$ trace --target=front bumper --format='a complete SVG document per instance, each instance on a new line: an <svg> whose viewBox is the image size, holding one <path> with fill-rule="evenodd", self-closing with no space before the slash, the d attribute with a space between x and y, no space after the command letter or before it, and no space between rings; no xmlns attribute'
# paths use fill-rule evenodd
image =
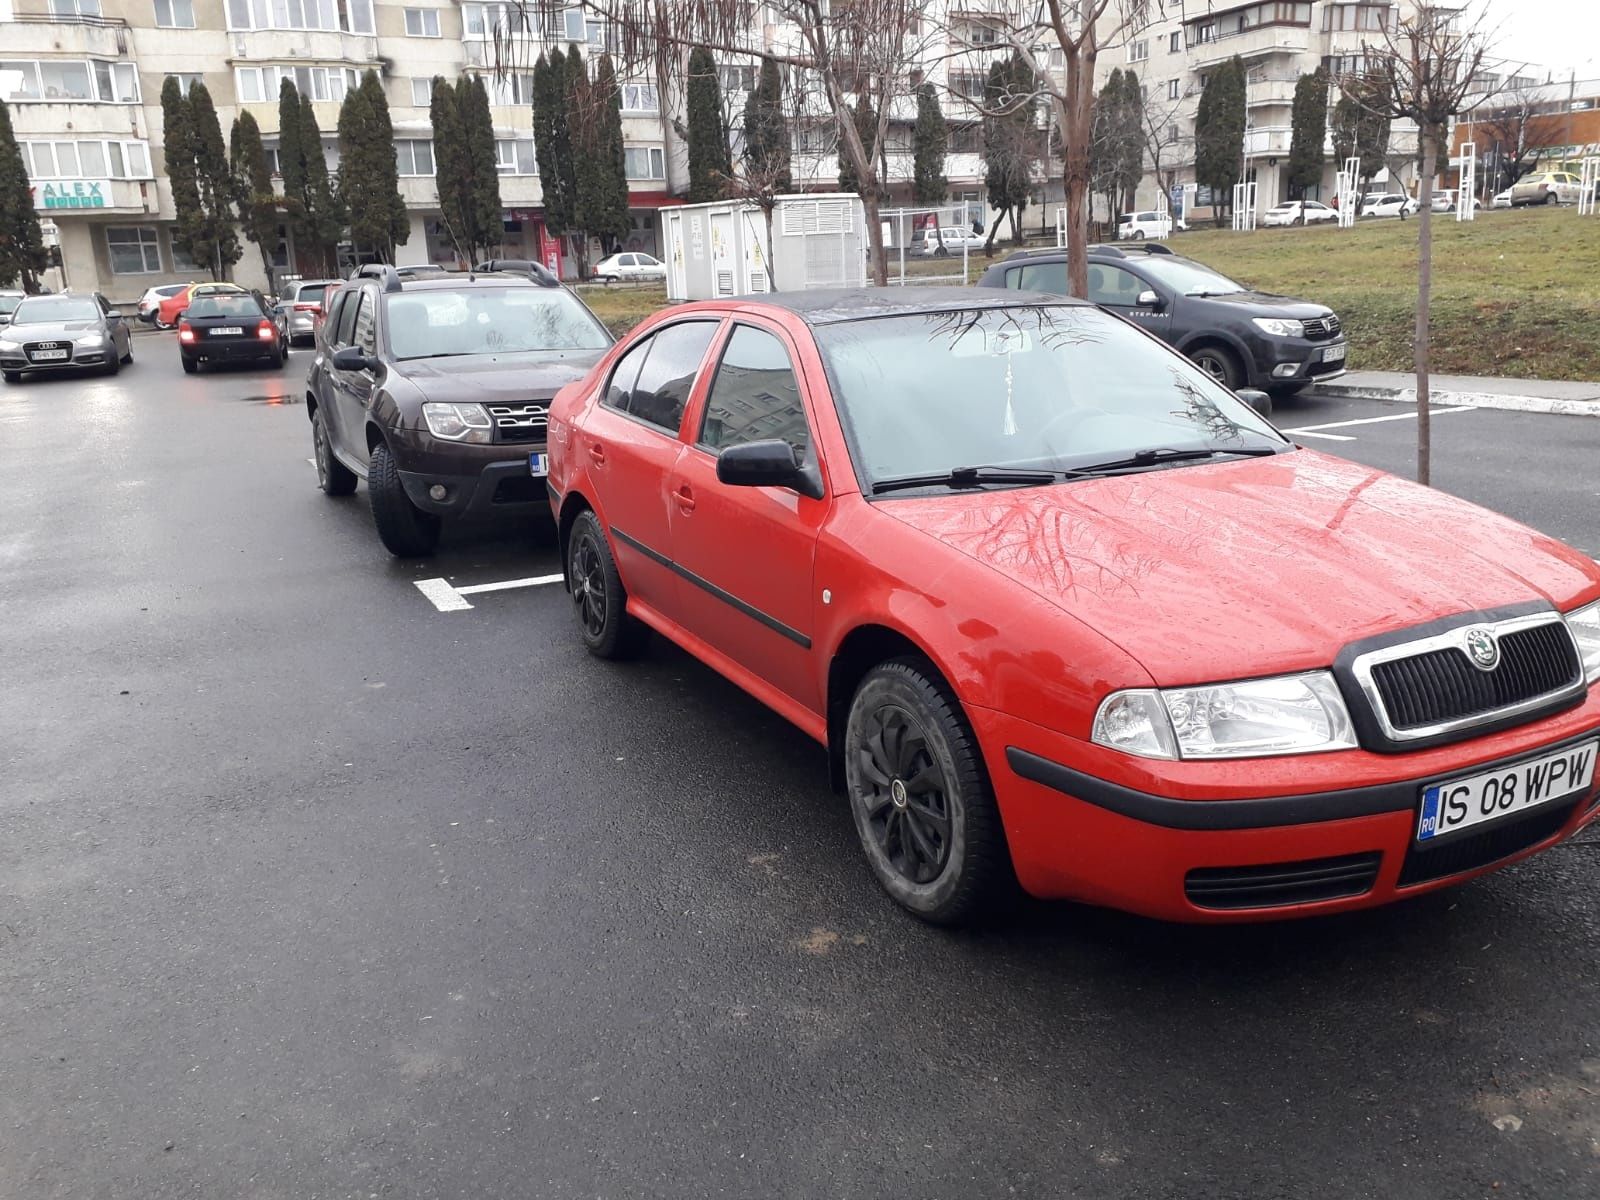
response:
<svg viewBox="0 0 1600 1200"><path fill-rule="evenodd" d="M389 442L396 459L401 483L412 502L424 511L450 517L499 513L521 513L547 510L550 505L545 480L529 473L529 453L546 451L544 443L464 444L437 439L424 430L403 430L392 433ZM429 495L434 486L442 486L447 494L441 501Z"/></svg>
<svg viewBox="0 0 1600 1200"><path fill-rule="evenodd" d="M1341 334L1329 339L1313 341L1305 338L1264 338L1256 353L1254 367L1255 387L1283 387L1330 380L1344 374L1348 364L1348 341ZM1326 359L1325 351L1335 347L1344 347L1345 357L1331 362Z"/></svg>
<svg viewBox="0 0 1600 1200"><path fill-rule="evenodd" d="M1032 895L1105 905L1161 919L1190 922L1233 922L1298 917L1376 906L1461 882L1554 845L1600 816L1600 773L1590 787L1429 846L1415 843L1423 785L1451 776L1490 770L1600 734L1600 697L1593 693L1581 708L1516 729L1401 757L1352 751L1331 755L1208 763L1138 763L991 710L976 710L974 724L988 761L1019 880ZM1132 767L1122 782L1110 778L1118 765Z"/></svg>
<svg viewBox="0 0 1600 1200"><path fill-rule="evenodd" d="M80 369L106 365L114 351L114 343L109 342L93 348L73 346L67 360L33 361L21 350L0 350L0 369L11 371L36 372Z"/></svg>

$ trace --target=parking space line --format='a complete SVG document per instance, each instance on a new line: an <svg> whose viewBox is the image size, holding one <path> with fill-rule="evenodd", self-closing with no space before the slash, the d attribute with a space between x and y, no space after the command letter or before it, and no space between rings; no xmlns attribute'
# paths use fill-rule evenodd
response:
<svg viewBox="0 0 1600 1200"><path fill-rule="evenodd" d="M422 580L413 581L415 586L432 602L438 611L445 612L467 610L473 607L448 581L442 578L431 578Z"/></svg>
<svg viewBox="0 0 1600 1200"><path fill-rule="evenodd" d="M1336 435L1319 432L1327 430L1404 420L1415 420L1417 415L1414 411L1399 414L1329 423L1297 428L1281 429L1282 433L1301 435L1346 441L1355 439L1345 435ZM1430 409L1430 416L1444 415L1455 413L1473 411L1471 407L1461 407Z"/></svg>

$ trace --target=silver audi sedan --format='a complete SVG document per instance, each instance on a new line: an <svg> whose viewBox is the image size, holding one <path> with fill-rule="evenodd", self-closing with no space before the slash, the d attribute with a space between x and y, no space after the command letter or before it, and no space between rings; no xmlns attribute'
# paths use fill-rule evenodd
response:
<svg viewBox="0 0 1600 1200"><path fill-rule="evenodd" d="M126 320L98 293L26 296L15 308L8 325L0 326L0 374L7 383L19 382L24 374L69 369L98 368L107 374L116 374L124 364L132 362L131 333Z"/></svg>

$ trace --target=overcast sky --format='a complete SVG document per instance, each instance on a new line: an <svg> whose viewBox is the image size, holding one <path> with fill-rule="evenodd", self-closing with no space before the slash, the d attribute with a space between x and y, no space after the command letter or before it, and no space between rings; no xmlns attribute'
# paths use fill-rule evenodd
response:
<svg viewBox="0 0 1600 1200"><path fill-rule="evenodd" d="M1546 69L1564 77L1569 70L1576 69L1579 78L1600 78L1600 0L1488 0L1490 19L1498 31L1497 51L1506 58L1528 63L1539 69L1541 79Z"/></svg>

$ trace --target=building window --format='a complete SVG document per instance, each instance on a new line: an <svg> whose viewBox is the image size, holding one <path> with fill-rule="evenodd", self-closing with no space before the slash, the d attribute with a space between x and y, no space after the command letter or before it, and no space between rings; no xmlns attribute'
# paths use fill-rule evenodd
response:
<svg viewBox="0 0 1600 1200"><path fill-rule="evenodd" d="M112 272L121 275L160 273L161 269L159 239L155 227L138 226L134 227L107 227L106 238Z"/></svg>
<svg viewBox="0 0 1600 1200"><path fill-rule="evenodd" d="M164 78L170 78L176 80L181 94L187 95L194 84L202 82L203 76L199 73L168 73Z"/></svg>
<svg viewBox="0 0 1600 1200"><path fill-rule="evenodd" d="M1179 79L1173 79L1168 81L1167 88L1167 98L1170 100L1176 100L1180 98L1180 89L1181 85Z"/></svg>
<svg viewBox="0 0 1600 1200"><path fill-rule="evenodd" d="M152 179L147 142L139 141L109 141L97 139L73 141L19 141L25 169L30 178L37 180L54 179Z"/></svg>
<svg viewBox="0 0 1600 1200"><path fill-rule="evenodd" d="M801 127L795 131L796 152L821 154L834 151L837 144L837 138L834 126L808 124Z"/></svg>
<svg viewBox="0 0 1600 1200"><path fill-rule="evenodd" d="M140 99L136 68L130 63L112 63L96 61L94 67L98 96L101 101L109 103L138 103Z"/></svg>
<svg viewBox="0 0 1600 1200"><path fill-rule="evenodd" d="M431 139L400 139L395 142L398 174L402 176L432 176L435 172L432 143Z"/></svg>
<svg viewBox="0 0 1600 1200"><path fill-rule="evenodd" d="M155 23L158 27L171 28L195 28L193 0L154 0Z"/></svg>
<svg viewBox="0 0 1600 1200"><path fill-rule="evenodd" d="M983 148L981 126L977 124L950 125L950 133L949 152L954 153L981 153Z"/></svg>
<svg viewBox="0 0 1600 1200"><path fill-rule="evenodd" d="M635 113L656 114L659 110L658 94L656 85L628 83L621 86L623 112Z"/></svg>
<svg viewBox="0 0 1600 1200"><path fill-rule="evenodd" d="M618 26L608 21L591 19L586 19L584 39L589 46L597 51L615 54L620 51L620 41Z"/></svg>
<svg viewBox="0 0 1600 1200"><path fill-rule="evenodd" d="M64 18L89 17L99 17L101 13L99 0L51 0L50 11L54 16Z"/></svg>
<svg viewBox="0 0 1600 1200"><path fill-rule="evenodd" d="M948 88L953 94L975 100L981 100L984 94L986 77L981 73L962 71L951 71L948 76Z"/></svg>
<svg viewBox="0 0 1600 1200"><path fill-rule="evenodd" d="M529 73L517 73L501 77L485 76L484 81L492 105L507 106L532 104L533 99L533 75Z"/></svg>
<svg viewBox="0 0 1600 1200"><path fill-rule="evenodd" d="M1174 144L1178 142L1180 134L1179 127L1176 123L1169 123L1166 128L1166 135L1165 139L1168 144Z"/></svg>
<svg viewBox="0 0 1600 1200"><path fill-rule="evenodd" d="M277 101L284 79L294 83L299 94L316 101L342 102L347 93L359 86L359 75L354 68L290 66L236 67L236 88L238 99L245 103Z"/></svg>
<svg viewBox="0 0 1600 1200"><path fill-rule="evenodd" d="M432 79L423 77L412 77L410 81L411 91L411 106L421 108L427 108L431 107Z"/></svg>
<svg viewBox="0 0 1600 1200"><path fill-rule="evenodd" d="M661 180L665 178L663 149L659 147L630 146L625 148L625 169L626 177L631 180Z"/></svg>
<svg viewBox="0 0 1600 1200"><path fill-rule="evenodd" d="M1370 4L1333 4L1323 10L1323 32L1357 31L1378 32L1386 30L1390 17L1389 4L1374 5Z"/></svg>
<svg viewBox="0 0 1600 1200"><path fill-rule="evenodd" d="M583 10L579 7L563 8L550 7L545 10L543 22L543 33L546 38L553 40L565 40L571 42L581 42L587 40L587 32Z"/></svg>
<svg viewBox="0 0 1600 1200"><path fill-rule="evenodd" d="M515 4L490 3L486 4L466 4L462 6L464 38L492 38L497 35L515 35L531 33L532 27L529 12Z"/></svg>
<svg viewBox="0 0 1600 1200"><path fill-rule="evenodd" d="M405 8L404 15L406 36L440 38L439 12L435 9Z"/></svg>
<svg viewBox="0 0 1600 1200"><path fill-rule="evenodd" d="M1169 36L1169 40L1168 53L1178 53L1182 47L1181 36L1181 31L1173 31Z"/></svg>
<svg viewBox="0 0 1600 1200"><path fill-rule="evenodd" d="M370 35L374 32L372 0L226 0L227 27L231 30L265 30L269 29L342 31Z"/></svg>
<svg viewBox="0 0 1600 1200"><path fill-rule="evenodd" d="M497 165L500 174L531 176L537 174L533 140L529 138L496 139Z"/></svg>
<svg viewBox="0 0 1600 1200"><path fill-rule="evenodd" d="M747 92L755 90L758 69L752 64L719 64L717 68L721 88L725 93L739 91Z"/></svg>
<svg viewBox="0 0 1600 1200"><path fill-rule="evenodd" d="M1139 39L1128 43L1127 60L1131 62L1141 62L1147 60L1149 56L1149 39Z"/></svg>

